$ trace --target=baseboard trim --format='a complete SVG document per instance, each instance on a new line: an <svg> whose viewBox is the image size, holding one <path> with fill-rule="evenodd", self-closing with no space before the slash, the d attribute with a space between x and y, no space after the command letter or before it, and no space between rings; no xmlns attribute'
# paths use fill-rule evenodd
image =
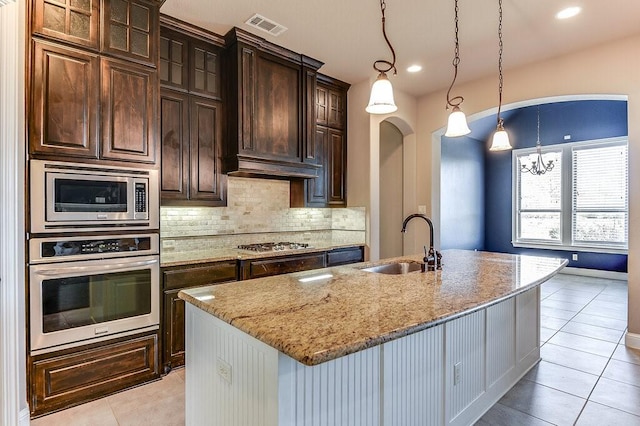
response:
<svg viewBox="0 0 640 426"><path fill-rule="evenodd" d="M620 280L624 281L628 280L628 274L624 272L607 271L601 270L569 267L565 267L559 272L562 274L576 275L607 279Z"/></svg>
<svg viewBox="0 0 640 426"><path fill-rule="evenodd" d="M636 349L640 349L640 334L633 333L627 332L625 336L625 345L628 347Z"/></svg>
<svg viewBox="0 0 640 426"><path fill-rule="evenodd" d="M30 423L30 412L28 408L25 408L19 412L19 416L18 418L19 422L19 426L28 426Z"/></svg>

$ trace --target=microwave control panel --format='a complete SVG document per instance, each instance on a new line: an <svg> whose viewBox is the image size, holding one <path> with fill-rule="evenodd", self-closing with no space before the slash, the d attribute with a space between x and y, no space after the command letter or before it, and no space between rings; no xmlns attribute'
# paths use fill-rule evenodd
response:
<svg viewBox="0 0 640 426"><path fill-rule="evenodd" d="M146 184L137 182L135 184L135 213L142 213L147 211L147 195Z"/></svg>

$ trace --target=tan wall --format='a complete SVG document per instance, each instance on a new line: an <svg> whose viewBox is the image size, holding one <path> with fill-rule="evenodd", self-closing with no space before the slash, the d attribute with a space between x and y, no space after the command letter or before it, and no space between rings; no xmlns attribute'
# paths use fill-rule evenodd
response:
<svg viewBox="0 0 640 426"><path fill-rule="evenodd" d="M503 103L508 104L537 98L567 95L600 94L619 94L628 96L630 212L629 239L629 333L640 334L640 147L640 60L640 35L520 68L505 71L504 80ZM432 152L432 133L446 124L446 112L443 107L446 93L442 91L421 98L418 103L417 156L431 164ZM455 86L456 93L465 97L463 109L468 116L497 106L497 76ZM430 168L418 168L417 175L417 204L428 204L428 212L434 207L431 202L432 192L432 174ZM508 59L508 45L504 54ZM508 130L508 122L504 125Z"/></svg>
<svg viewBox="0 0 640 426"><path fill-rule="evenodd" d="M348 157L347 198L349 206L366 206L366 219L368 258L372 260L379 260L379 225L380 221L379 176L379 128L382 121L387 120L399 128L403 134L404 156L404 212L417 212L417 206L415 198L416 190L416 170L423 161L415 157L417 118L417 99L394 89L394 97L399 111L388 115L371 115L365 112L369 97L371 84L372 80L353 85L348 92ZM405 234L403 242L404 254L420 253L422 246L428 237L428 230L420 228L417 232Z"/></svg>

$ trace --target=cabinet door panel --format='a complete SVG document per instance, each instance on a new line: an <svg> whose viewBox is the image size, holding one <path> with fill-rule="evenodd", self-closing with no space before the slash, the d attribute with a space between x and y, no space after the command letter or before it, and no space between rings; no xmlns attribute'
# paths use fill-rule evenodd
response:
<svg viewBox="0 0 640 426"><path fill-rule="evenodd" d="M99 59L96 55L44 42L34 41L34 59L32 77L32 110L29 117L30 125L30 145L31 153L66 155L80 157L97 158L98 124L99 99L98 92Z"/></svg>
<svg viewBox="0 0 640 426"><path fill-rule="evenodd" d="M324 252L304 255L292 256L260 260L253 260L244 262L241 269L242 279L249 279L269 276L296 272L322 268L326 267L326 257Z"/></svg>
<svg viewBox="0 0 640 426"><path fill-rule="evenodd" d="M314 179L307 179L307 204L310 206L317 205L322 206L326 204L328 199L327 180L327 170L326 161L328 145L328 138L329 134L328 129L318 126L315 133L315 156L320 164L324 165L317 172L317 177Z"/></svg>
<svg viewBox="0 0 640 426"><path fill-rule="evenodd" d="M189 86L190 92L212 97L220 99L221 95L220 90L220 71L221 49L215 46L200 42L192 41L190 44L189 57L189 63L190 67L189 74Z"/></svg>
<svg viewBox="0 0 640 426"><path fill-rule="evenodd" d="M189 161L189 104L187 95L164 89L161 94L160 108L161 120L160 124L161 132L161 193L162 199L188 199Z"/></svg>
<svg viewBox="0 0 640 426"><path fill-rule="evenodd" d="M329 203L333 205L344 205L346 202L346 150L344 133L340 131L329 129L329 165L329 170L326 172L329 173Z"/></svg>
<svg viewBox="0 0 640 426"><path fill-rule="evenodd" d="M190 113L191 127L190 136L191 142L190 146L191 156L191 176L190 199L195 200L210 200L223 202L224 198L222 181L224 177L221 172L222 114L221 102L192 96L190 103Z"/></svg>
<svg viewBox="0 0 640 426"><path fill-rule="evenodd" d="M301 132L300 124L301 120L300 111L300 70L282 64L264 57L258 57L258 72L256 92L257 103L256 108L257 117L254 142L256 152L267 158L280 159L287 161L301 162L300 144Z"/></svg>
<svg viewBox="0 0 640 426"><path fill-rule="evenodd" d="M102 0L103 18L103 25L102 50L113 55L135 60L156 67L159 26L159 8L151 3L139 2L132 0Z"/></svg>
<svg viewBox="0 0 640 426"><path fill-rule="evenodd" d="M331 127L340 129L344 128L344 97L343 93L334 90L330 90L328 94L329 98L328 119L328 126Z"/></svg>
<svg viewBox="0 0 640 426"><path fill-rule="evenodd" d="M327 126L328 124L329 95L329 89L318 84L316 92L316 122L318 125Z"/></svg>
<svg viewBox="0 0 640 426"><path fill-rule="evenodd" d="M99 47L99 0L35 0L32 18L34 33L95 49Z"/></svg>
<svg viewBox="0 0 640 426"><path fill-rule="evenodd" d="M155 163L155 142L157 83L157 74L155 70L143 66L102 58L102 157L106 159L123 160L150 163Z"/></svg>
<svg viewBox="0 0 640 426"><path fill-rule="evenodd" d="M188 89L188 41L176 33L163 28L160 39L159 60L159 73L160 83L164 86L169 86L186 90Z"/></svg>
<svg viewBox="0 0 640 426"><path fill-rule="evenodd" d="M172 290L170 291L165 291L164 296L163 353L163 364L166 372L171 369L184 364L185 342L185 302L177 297L180 290Z"/></svg>
<svg viewBox="0 0 640 426"><path fill-rule="evenodd" d="M95 399L154 379L159 378L157 330L151 334L135 336L72 350L65 350L37 356L31 359L31 412L36 416Z"/></svg>

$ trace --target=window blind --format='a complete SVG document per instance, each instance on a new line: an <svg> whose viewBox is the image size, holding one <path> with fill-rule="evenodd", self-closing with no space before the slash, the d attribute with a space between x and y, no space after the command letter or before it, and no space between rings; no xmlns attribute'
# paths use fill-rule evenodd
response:
<svg viewBox="0 0 640 426"><path fill-rule="evenodd" d="M572 148L572 159L573 175L572 184L573 199L572 217L572 238L575 244L586 243L598 245L627 245L628 217L628 151L627 144L612 144L596 146L576 147Z"/></svg>

